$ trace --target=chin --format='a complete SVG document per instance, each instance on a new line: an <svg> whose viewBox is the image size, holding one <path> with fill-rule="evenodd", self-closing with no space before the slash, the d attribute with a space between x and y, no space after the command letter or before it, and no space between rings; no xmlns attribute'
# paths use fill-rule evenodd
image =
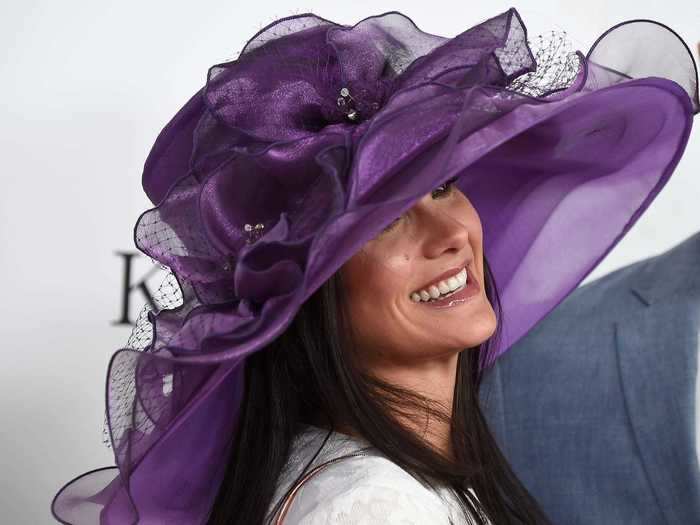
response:
<svg viewBox="0 0 700 525"><path fill-rule="evenodd" d="M479 316L479 319L470 320L469 327L469 338L470 342L469 347L477 346L485 342L495 333L497 326L497 320L495 314L491 308L489 308L487 313L486 311L483 316Z"/></svg>

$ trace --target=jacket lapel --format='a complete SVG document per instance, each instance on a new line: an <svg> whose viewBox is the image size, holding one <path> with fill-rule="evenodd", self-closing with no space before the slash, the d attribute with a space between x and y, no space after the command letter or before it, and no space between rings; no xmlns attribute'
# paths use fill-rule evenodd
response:
<svg viewBox="0 0 700 525"><path fill-rule="evenodd" d="M617 353L623 391L632 429L649 482L668 523L695 523L700 516L700 469L696 460L695 443L695 397L698 345L697 333L700 316L700 291L694 288L684 289L662 278L653 278L653 265L645 272L641 272L640 279L631 291L638 300L638 307L628 311L615 322Z"/></svg>

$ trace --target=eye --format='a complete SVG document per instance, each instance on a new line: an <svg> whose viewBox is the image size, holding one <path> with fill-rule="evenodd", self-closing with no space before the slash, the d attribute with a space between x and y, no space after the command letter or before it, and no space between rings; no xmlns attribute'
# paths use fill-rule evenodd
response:
<svg viewBox="0 0 700 525"><path fill-rule="evenodd" d="M400 217L398 217L387 226L382 230L382 232L386 232L394 228L395 224L400 220Z"/></svg>
<svg viewBox="0 0 700 525"><path fill-rule="evenodd" d="M437 190L438 191L438 195L443 196L452 193L454 184L459 177L453 177L437 187L436 190L433 190L433 196ZM444 191L439 189L445 187ZM442 197L437 197L440 198Z"/></svg>
<svg viewBox="0 0 700 525"><path fill-rule="evenodd" d="M442 198L448 194L452 193L454 184L459 177L453 177L437 187L436 190L432 190L432 195L435 196L435 193L438 192L438 198ZM400 219L402 217L398 217L382 230L382 232L386 232L394 228L396 224Z"/></svg>

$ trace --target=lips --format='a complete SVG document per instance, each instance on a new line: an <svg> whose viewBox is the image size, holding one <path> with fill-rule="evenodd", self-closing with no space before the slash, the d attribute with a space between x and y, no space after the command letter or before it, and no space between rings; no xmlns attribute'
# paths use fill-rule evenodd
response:
<svg viewBox="0 0 700 525"><path fill-rule="evenodd" d="M432 285L436 285L441 281L446 280L450 277L454 276L471 263L472 259L466 259L461 266L451 268L447 270L441 274L437 276L432 280L414 290L414 292L418 292L420 290L428 289Z"/></svg>
<svg viewBox="0 0 700 525"><path fill-rule="evenodd" d="M436 299L432 299L428 301L420 301L416 303L424 307L435 309L441 309L457 307L467 304L479 296L480 290L480 286L473 274L471 269L467 268L468 278L465 286L451 293Z"/></svg>

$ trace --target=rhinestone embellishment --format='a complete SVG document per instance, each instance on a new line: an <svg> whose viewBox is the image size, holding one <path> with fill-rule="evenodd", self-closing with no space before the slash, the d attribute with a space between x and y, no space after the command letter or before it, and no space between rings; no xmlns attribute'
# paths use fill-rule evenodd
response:
<svg viewBox="0 0 700 525"><path fill-rule="evenodd" d="M346 86L340 89L340 96L337 100L337 104L340 108L344 110L346 116L349 120L354 121L359 117L359 114L355 108L350 106L350 101L354 102L354 98L350 95L349 90Z"/></svg>
<svg viewBox="0 0 700 525"><path fill-rule="evenodd" d="M226 257L224 262L222 266L222 269L227 272L232 270L234 265L234 259L230 257Z"/></svg>
<svg viewBox="0 0 700 525"><path fill-rule="evenodd" d="M248 236L246 243L250 244L256 241L262 236L263 232L265 226L261 223L257 223L254 227L250 224L246 223L244 226L244 230L245 230Z"/></svg>

